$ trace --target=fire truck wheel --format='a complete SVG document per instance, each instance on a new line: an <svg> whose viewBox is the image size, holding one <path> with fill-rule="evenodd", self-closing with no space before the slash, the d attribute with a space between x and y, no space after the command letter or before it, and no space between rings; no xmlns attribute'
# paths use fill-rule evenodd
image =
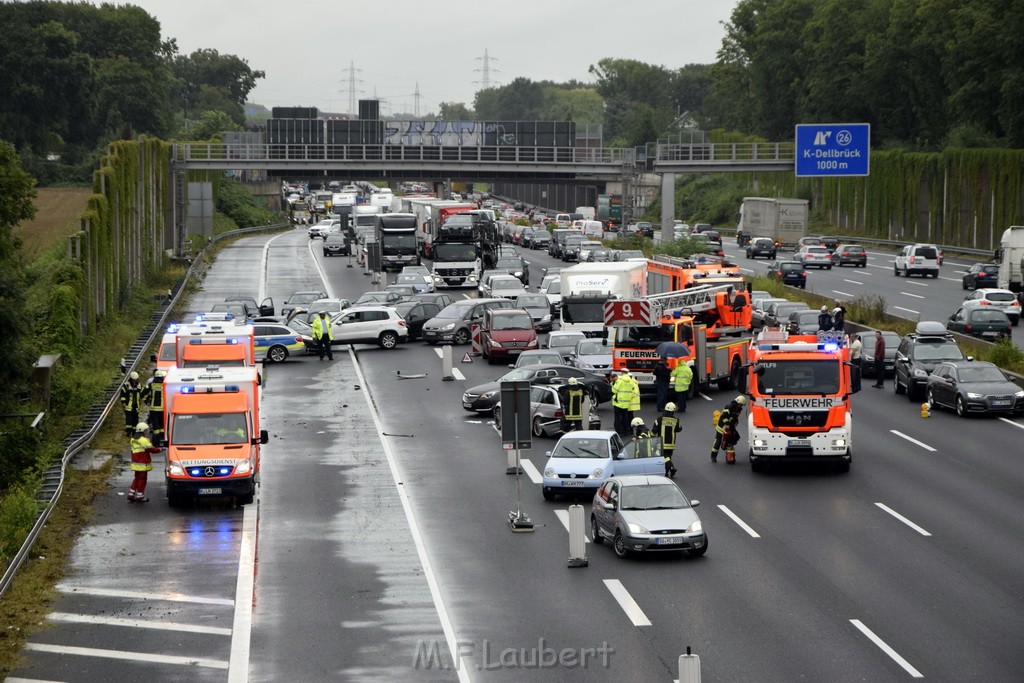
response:
<svg viewBox="0 0 1024 683"><path fill-rule="evenodd" d="M836 466L836 471L840 473L848 473L850 469L850 462L844 460L837 463Z"/></svg>
<svg viewBox="0 0 1024 683"><path fill-rule="evenodd" d="M748 455L751 467L751 471L755 473L760 473L764 471L764 467L763 463L755 459L751 450Z"/></svg>

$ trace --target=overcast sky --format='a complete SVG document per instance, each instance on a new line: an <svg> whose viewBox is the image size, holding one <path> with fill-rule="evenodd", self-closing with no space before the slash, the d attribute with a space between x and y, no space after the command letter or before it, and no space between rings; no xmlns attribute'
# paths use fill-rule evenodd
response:
<svg viewBox="0 0 1024 683"><path fill-rule="evenodd" d="M520 76L536 80L593 82L587 68L603 58L628 58L672 68L714 61L724 33L723 27L737 0L524 0L437 0L433 2L324 0L275 1L261 0L136 0L130 3L141 7L159 20L164 38L175 37L182 54L206 47L245 58L252 69L267 72L250 94L249 101L269 106L311 105L327 111L347 112L349 103L349 66L354 64L357 98L381 98L383 114L414 111L417 83L420 91L420 114L436 112L441 101L462 102L472 107L474 93L482 87L485 49L490 56L491 84L505 84Z"/></svg>

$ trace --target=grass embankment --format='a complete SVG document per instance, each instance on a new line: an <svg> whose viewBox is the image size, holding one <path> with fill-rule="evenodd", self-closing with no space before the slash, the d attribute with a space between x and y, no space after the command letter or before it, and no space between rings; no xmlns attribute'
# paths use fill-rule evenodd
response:
<svg viewBox="0 0 1024 683"><path fill-rule="evenodd" d="M22 253L26 261L32 261L58 243L63 244L68 236L79 231L79 218L87 207L87 199L93 191L88 187L64 187L62 188L37 188L37 197L35 202L37 213L34 219L15 227L14 235L22 240Z"/></svg>

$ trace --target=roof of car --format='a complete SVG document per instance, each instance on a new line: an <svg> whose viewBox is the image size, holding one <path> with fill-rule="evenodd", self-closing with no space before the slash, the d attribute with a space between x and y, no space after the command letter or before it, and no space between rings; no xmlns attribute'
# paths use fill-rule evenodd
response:
<svg viewBox="0 0 1024 683"><path fill-rule="evenodd" d="M575 439L586 438L607 439L616 434L615 430L576 430L562 435L560 439ZM533 366L536 367L543 367L541 366Z"/></svg>
<svg viewBox="0 0 1024 683"><path fill-rule="evenodd" d="M647 474L642 475L638 474L634 475L620 475L609 478L614 479L619 482L624 486L635 486L655 484L675 484L672 480L667 477L661 475Z"/></svg>

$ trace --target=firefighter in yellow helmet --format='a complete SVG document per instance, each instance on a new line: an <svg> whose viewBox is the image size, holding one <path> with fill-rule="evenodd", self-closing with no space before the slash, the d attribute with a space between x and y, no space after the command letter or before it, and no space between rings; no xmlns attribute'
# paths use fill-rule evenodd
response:
<svg viewBox="0 0 1024 683"><path fill-rule="evenodd" d="M153 445L147 436L150 427L145 422L140 422L134 428L134 435L130 442L131 452L131 468L134 473L134 478L128 493L128 502L148 502L148 498L144 496L148 478L148 472L153 469L151 454L159 453L161 449Z"/></svg>
<svg viewBox="0 0 1024 683"><path fill-rule="evenodd" d="M681 430L680 421L675 415L677 408L676 403L668 402L662 415L657 418L654 424L654 433L660 437L665 458L665 476L674 477L677 472L672 460L676 446L677 435Z"/></svg>
<svg viewBox="0 0 1024 683"><path fill-rule="evenodd" d="M139 376L137 372L133 371L129 375L128 380L121 386L120 393L120 402L124 411L125 423L125 432L126 436L131 437L136 424L139 423L139 413L142 402L142 394L143 388L139 381Z"/></svg>
<svg viewBox="0 0 1024 683"><path fill-rule="evenodd" d="M735 446L739 439L738 424L740 415L747 402L746 396L740 395L735 398L721 411L715 424L716 434L715 440L712 446L711 457L712 462L716 461L719 450L724 448L726 455L726 461L731 464L735 462Z"/></svg>
<svg viewBox="0 0 1024 683"><path fill-rule="evenodd" d="M559 388L559 396L563 409L566 432L576 430L583 429L583 401L586 394L584 386L574 377L570 377L566 385Z"/></svg>

